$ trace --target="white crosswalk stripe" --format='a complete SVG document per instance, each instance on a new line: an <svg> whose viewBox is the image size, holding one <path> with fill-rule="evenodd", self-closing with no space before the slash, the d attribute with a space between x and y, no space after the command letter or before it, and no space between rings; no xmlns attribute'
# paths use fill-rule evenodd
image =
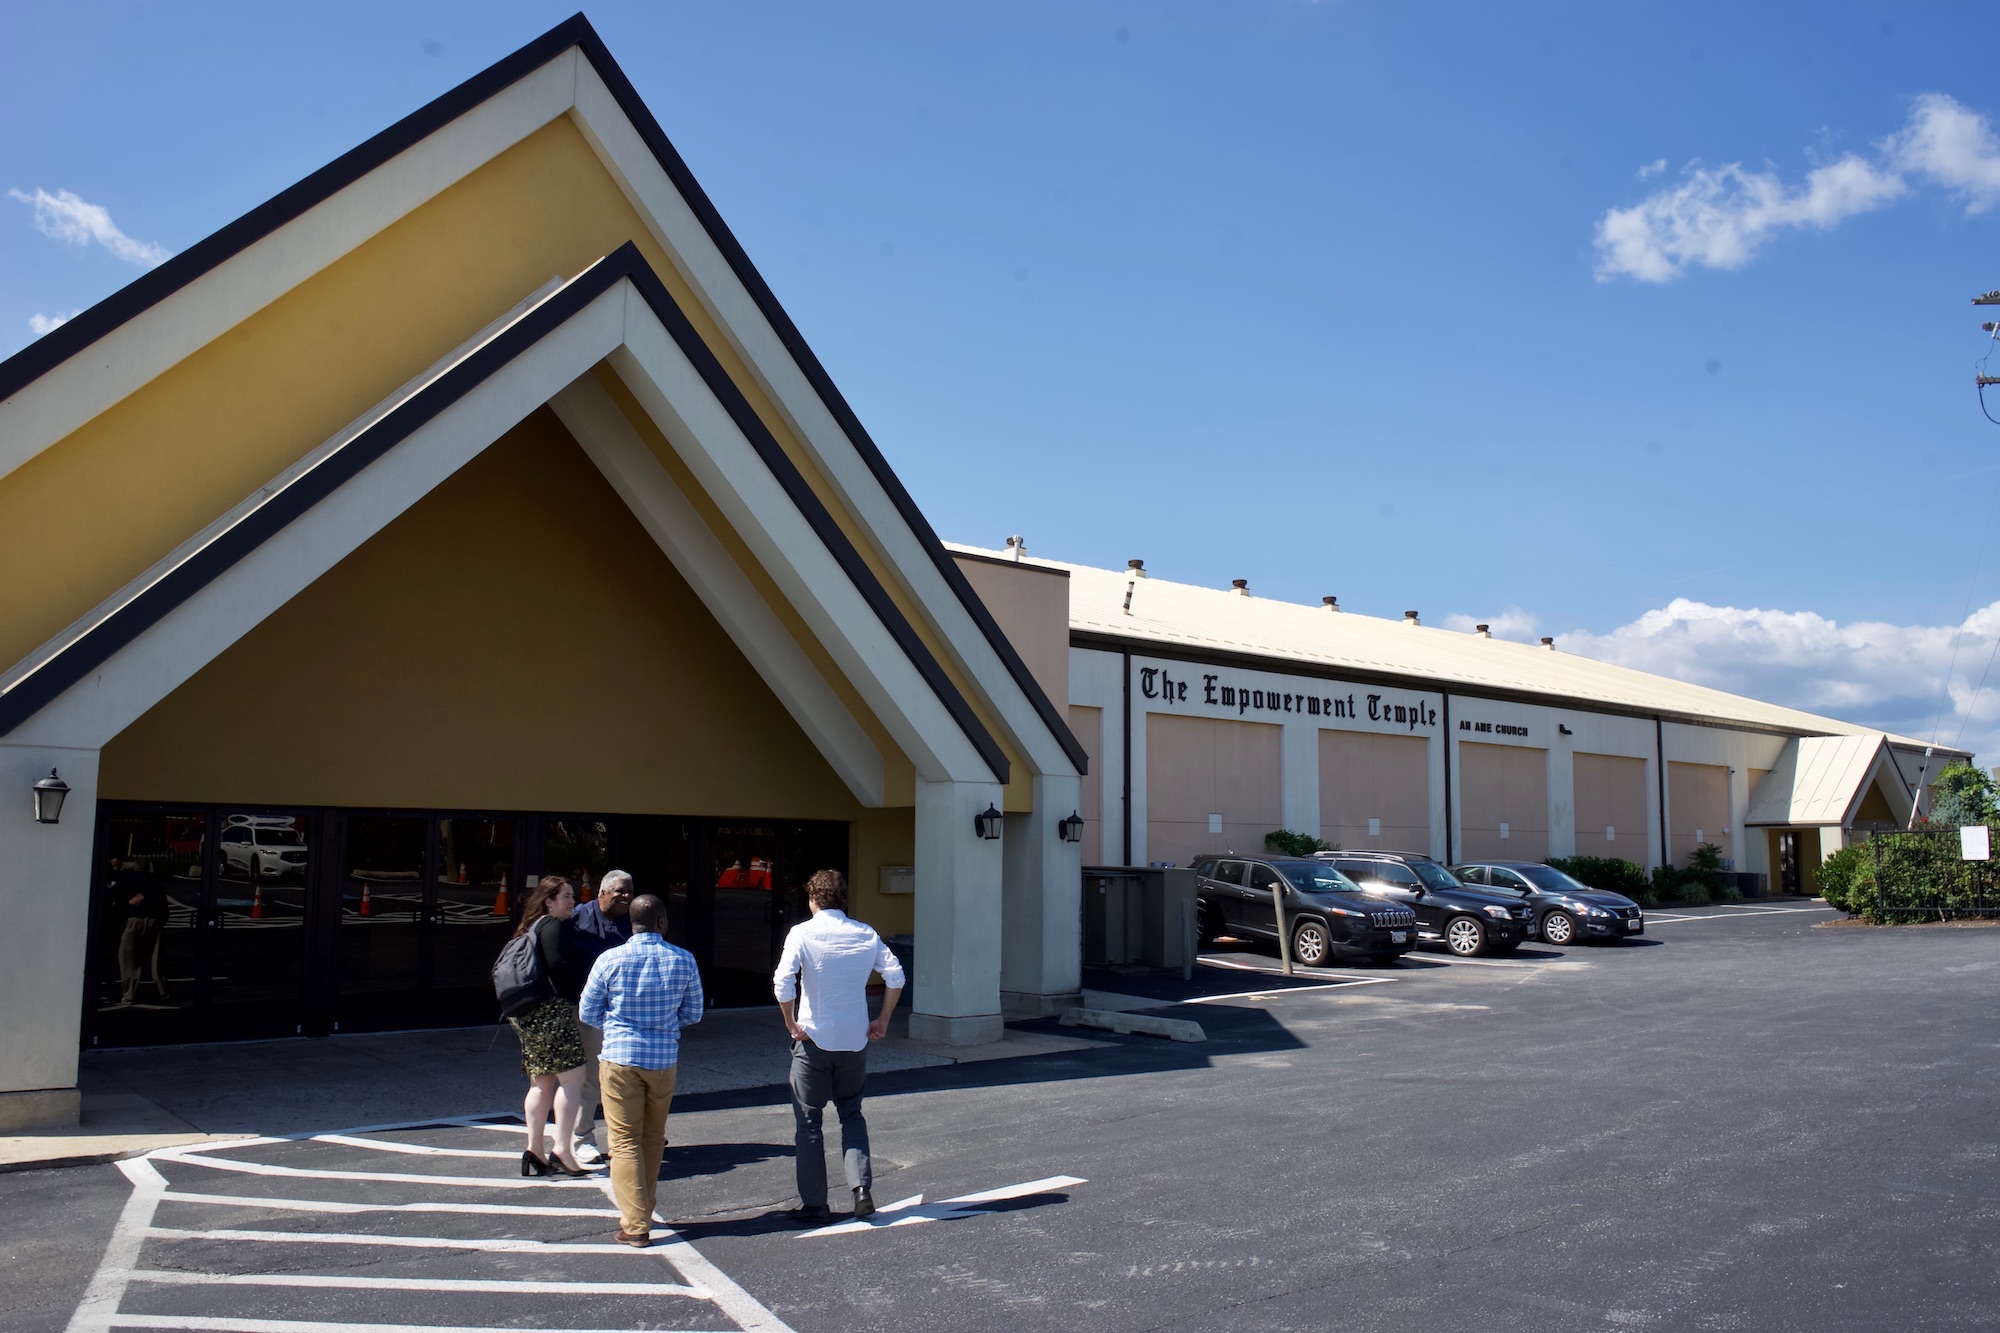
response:
<svg viewBox="0 0 2000 1333"><path fill-rule="evenodd" d="M499 1333L502 1328L561 1326L564 1333L616 1333L662 1327L790 1333L787 1326L681 1237L656 1230L652 1247L641 1251L608 1239L618 1217L603 1176L580 1180L446 1174L474 1167L471 1159L516 1159L519 1154L426 1140L481 1138L458 1132L494 1128L486 1117L163 1149L118 1165L134 1186L101 1263L70 1322L70 1333L129 1328L202 1330L218 1333ZM367 1169L366 1155L386 1161L438 1164L440 1171ZM490 1202L498 1191L533 1191L548 1203ZM244 1192L205 1190L217 1172L242 1179ZM315 1216L339 1223L316 1230ZM567 1318L603 1327L571 1328Z"/></svg>

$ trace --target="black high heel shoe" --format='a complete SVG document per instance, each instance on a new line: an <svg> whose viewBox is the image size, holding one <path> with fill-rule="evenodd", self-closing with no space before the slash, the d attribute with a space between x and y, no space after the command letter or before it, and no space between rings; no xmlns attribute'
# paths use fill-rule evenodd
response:
<svg viewBox="0 0 2000 1333"><path fill-rule="evenodd" d="M544 1177L550 1175L553 1169L551 1163L537 1156L531 1151L524 1151L521 1158L520 1171L522 1177Z"/></svg>
<svg viewBox="0 0 2000 1333"><path fill-rule="evenodd" d="M560 1158L552 1154L547 1163L548 1173L552 1175L574 1178L588 1177L592 1174L590 1170L582 1167L571 1169L562 1162Z"/></svg>

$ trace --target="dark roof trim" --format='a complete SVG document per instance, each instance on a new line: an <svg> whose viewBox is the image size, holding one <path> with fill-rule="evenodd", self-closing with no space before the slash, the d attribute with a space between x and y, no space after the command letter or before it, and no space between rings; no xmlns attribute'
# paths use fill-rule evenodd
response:
<svg viewBox="0 0 2000 1333"><path fill-rule="evenodd" d="M753 409L638 249L629 242L579 276L391 412L335 450L54 655L0 697L0 735L6 735L348 481L623 280L630 279L843 570L1001 783L1009 780L1009 760Z"/></svg>
<svg viewBox="0 0 2000 1333"><path fill-rule="evenodd" d="M0 364L0 402L125 323L569 49L577 46L592 64L620 106L923 546L938 570L1080 773L1086 769L1086 752L967 581L826 372L587 18L581 12L40 338Z"/></svg>
<svg viewBox="0 0 2000 1333"><path fill-rule="evenodd" d="M1559 696L1461 684L1436 678L1337 667L1242 652L1194 650L1188 647L1102 633L1071 630L1071 647L1111 652L1126 652L1197 665L1209 664L1286 674L1299 677L1403 689L1461 699L1520 704L1650 720L1672 720L1678 724L1789 737L1806 735L1833 736L1843 733L1808 733L1765 724L1743 722Z"/></svg>

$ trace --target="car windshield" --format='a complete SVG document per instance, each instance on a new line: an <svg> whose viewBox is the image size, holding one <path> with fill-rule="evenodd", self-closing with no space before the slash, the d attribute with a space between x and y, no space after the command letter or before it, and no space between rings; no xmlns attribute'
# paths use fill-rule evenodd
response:
<svg viewBox="0 0 2000 1333"><path fill-rule="evenodd" d="M1304 892L1329 893L1363 893L1363 889L1331 865L1308 862L1290 862L1281 866L1283 872L1296 888Z"/></svg>
<svg viewBox="0 0 2000 1333"><path fill-rule="evenodd" d="M296 831L288 829L276 829L260 828L255 831L255 840L258 844L266 846L303 846L303 839Z"/></svg>
<svg viewBox="0 0 2000 1333"><path fill-rule="evenodd" d="M1544 890L1563 893L1589 891L1587 886L1553 867L1545 866L1525 866L1518 869L1520 873L1539 888Z"/></svg>
<svg viewBox="0 0 2000 1333"><path fill-rule="evenodd" d="M1442 866L1432 861L1414 861L1409 863L1410 867L1424 882L1428 887L1436 889L1454 889L1463 887L1462 882Z"/></svg>

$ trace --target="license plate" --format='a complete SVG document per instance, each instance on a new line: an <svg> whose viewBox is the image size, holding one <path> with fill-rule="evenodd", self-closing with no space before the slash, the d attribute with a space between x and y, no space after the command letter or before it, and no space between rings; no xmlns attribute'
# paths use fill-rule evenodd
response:
<svg viewBox="0 0 2000 1333"><path fill-rule="evenodd" d="M1626 923L1627 930L1641 930L1643 923L1639 920L1631 920Z"/></svg>
<svg viewBox="0 0 2000 1333"><path fill-rule="evenodd" d="M1406 931L1398 930L1390 932L1390 938L1392 943L1402 943L1407 942L1408 935Z"/></svg>

